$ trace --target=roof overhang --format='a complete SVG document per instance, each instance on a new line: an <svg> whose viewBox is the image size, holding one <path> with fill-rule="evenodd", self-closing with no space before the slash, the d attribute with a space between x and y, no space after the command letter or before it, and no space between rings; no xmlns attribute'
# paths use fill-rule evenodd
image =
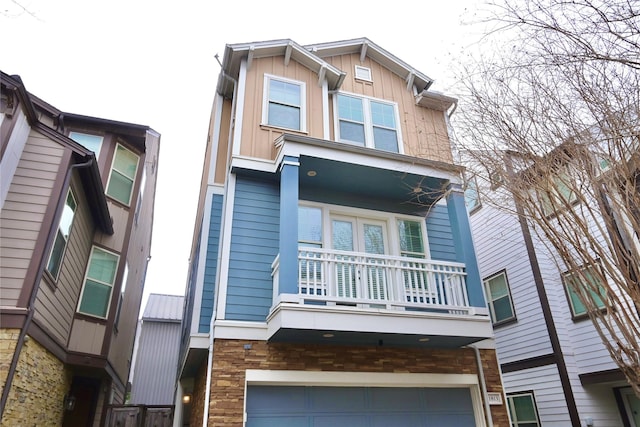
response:
<svg viewBox="0 0 640 427"><path fill-rule="evenodd" d="M434 92L422 91L416 97L416 104L420 106L440 111L447 111L453 106L457 105L458 100L457 99L443 94L438 92Z"/></svg>
<svg viewBox="0 0 640 427"><path fill-rule="evenodd" d="M361 61L368 57L379 63L388 69L407 81L408 86L416 85L418 93L427 90L433 83L433 79L415 69L408 64L377 45L366 38L359 38L348 40L308 45L304 47L321 58L354 53L360 54Z"/></svg>

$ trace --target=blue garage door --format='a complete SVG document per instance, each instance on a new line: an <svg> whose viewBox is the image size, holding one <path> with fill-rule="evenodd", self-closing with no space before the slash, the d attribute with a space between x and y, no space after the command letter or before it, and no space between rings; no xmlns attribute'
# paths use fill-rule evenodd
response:
<svg viewBox="0 0 640 427"><path fill-rule="evenodd" d="M470 390L462 388L394 388L372 387L303 387L249 386L247 396L247 427L432 427L436 426L471 427L475 426Z"/></svg>

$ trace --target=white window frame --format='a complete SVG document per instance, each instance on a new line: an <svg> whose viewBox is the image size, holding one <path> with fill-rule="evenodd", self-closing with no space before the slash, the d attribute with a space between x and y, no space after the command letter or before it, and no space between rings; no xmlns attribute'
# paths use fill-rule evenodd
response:
<svg viewBox="0 0 640 427"><path fill-rule="evenodd" d="M116 148L113 155L111 166L109 174L109 178L105 190L105 194L112 199L127 206L130 206L133 195L135 189L135 185L139 167L140 167L140 156L136 153L125 146L123 144L117 143ZM128 200L126 203L116 198L108 192L110 183L113 175L114 170L124 176L128 178L130 177L115 169L115 162L117 154L118 147L121 147L125 150L133 154L137 158L136 165L136 169L133 175L132 182L131 190L129 194Z"/></svg>
<svg viewBox="0 0 640 427"><path fill-rule="evenodd" d="M321 209L322 233L322 248L331 248L332 229L331 224L332 218L336 218L342 216L353 217L364 220L371 220L385 223L385 232L387 239L385 250L387 255L392 256L402 256L400 246L398 224L398 220L405 220L418 222L421 226L421 230L424 249L424 260L431 259L430 249L425 218L418 216L391 213L322 203L306 201L300 201L298 207L312 207Z"/></svg>
<svg viewBox="0 0 640 427"><path fill-rule="evenodd" d="M355 65L354 69L354 73L355 79L370 82L372 82L372 76L371 69L367 67L356 65Z"/></svg>
<svg viewBox="0 0 640 427"><path fill-rule="evenodd" d="M103 319L107 319L109 314L111 303L113 296L113 288L117 278L117 274L120 262L120 255L114 252L98 246L93 245L87 263L83 280L82 288L77 307L76 312L83 315ZM91 264L93 253L97 249L115 256L117 261L116 262L113 283L99 282L102 284L110 287L109 297L108 298L105 316L101 316L91 313L82 312L80 308L83 301L84 293L86 288L86 284Z"/></svg>
<svg viewBox="0 0 640 427"><path fill-rule="evenodd" d="M306 83L301 81L294 80L279 76L268 74L264 74L263 99L261 125L273 128L283 129L306 133L307 131L307 112L306 89ZM298 106L292 105L291 106L300 108L300 129L287 128L275 125L269 123L269 107L270 99L269 95L270 87L270 83L272 80L279 81L290 84L299 86L300 90L300 101L301 105Z"/></svg>
<svg viewBox="0 0 640 427"><path fill-rule="evenodd" d="M506 270L502 270L483 279L483 284L486 295L486 299L490 314L493 326L499 326L517 321L517 317L513 300L512 292L506 272ZM494 300L492 299L489 284L490 281L500 276L504 276L504 280L507 288L509 301L512 313L511 317L497 321L494 306Z"/></svg>
<svg viewBox="0 0 640 427"><path fill-rule="evenodd" d="M371 102L389 105L393 107L394 111L394 117L396 126L395 130L397 138L398 150L397 154L404 154L404 150L400 122L399 110L396 102L365 96L358 94L346 92L338 92L333 97L334 127L334 133L336 141L358 146L362 146L354 141L344 140L340 137L340 118L338 108L338 97L342 95L363 100L364 127L365 139L364 146L368 148L384 151L375 147L373 130L374 126L372 121L371 108ZM382 128L381 126L375 126Z"/></svg>
<svg viewBox="0 0 640 427"><path fill-rule="evenodd" d="M65 257L68 246L69 240L75 219L78 206L77 200L71 188L69 188L66 194L64 208L66 208L69 196L71 196L75 206L71 222L69 225L69 230L66 239L63 235L64 243L64 247L60 256L58 271L54 273L49 270L49 266L59 236L58 234L64 215L64 210L61 214L55 236L50 251L46 266L46 270L50 277L57 283L62 266L63 261Z"/></svg>
<svg viewBox="0 0 640 427"><path fill-rule="evenodd" d="M542 426L541 425L539 418L537 405L533 391L524 391L522 392L516 392L507 394L507 404L509 413L516 417L515 406L513 403L513 398L516 397L526 396L530 396L533 406L535 412L536 420L524 420L512 419L511 426L515 427L519 427L521 423L529 425L533 423L536 423L538 427Z"/></svg>

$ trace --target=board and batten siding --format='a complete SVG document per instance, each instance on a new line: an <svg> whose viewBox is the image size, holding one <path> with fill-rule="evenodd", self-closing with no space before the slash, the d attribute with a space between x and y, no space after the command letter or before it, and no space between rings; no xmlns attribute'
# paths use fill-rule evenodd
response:
<svg viewBox="0 0 640 427"><path fill-rule="evenodd" d="M45 274L43 276L36 301L34 318L62 343L66 345L69 336L81 289L92 242L95 226L91 217L91 213L77 172L74 172L71 187L76 200L77 206L66 250L57 282L53 282L52 278ZM48 257L49 253L44 255Z"/></svg>
<svg viewBox="0 0 640 427"><path fill-rule="evenodd" d="M11 307L17 306L20 295L47 209L51 201L52 191L55 184L64 152L64 148L34 131L31 131L14 174L4 205L0 213L0 259L2 263L0 267L0 281L2 285L0 296L0 306Z"/></svg>
<svg viewBox="0 0 640 427"><path fill-rule="evenodd" d="M198 332L203 333L209 332L215 297L215 285L217 274L217 264L219 249L223 200L223 195L213 194L211 204L211 214L209 220L209 233L207 241L207 246L203 284L200 313L198 327Z"/></svg>
<svg viewBox="0 0 640 427"><path fill-rule="evenodd" d="M444 112L424 108L417 105L412 90L408 90L406 80L371 59L367 57L361 62L359 53L322 58L347 74L341 87L341 91L398 103L399 124L404 146L404 153L411 156L449 163L453 163L452 153ZM371 69L372 82L354 79L355 65L363 66ZM334 128L332 124L331 129L332 137L335 141ZM333 114L329 120L333 123Z"/></svg>
<svg viewBox="0 0 640 427"><path fill-rule="evenodd" d="M485 206L471 215L470 219L480 272L483 280L504 270L508 280L517 321L494 328L497 348L501 363L508 363L549 354L553 352L542 310L520 225L515 215L500 211L490 206Z"/></svg>
<svg viewBox="0 0 640 427"><path fill-rule="evenodd" d="M273 284L271 273L271 265L279 251L279 183L238 176L237 180L233 216L225 318L231 320L264 321L272 304Z"/></svg>
<svg viewBox="0 0 640 427"><path fill-rule="evenodd" d="M276 155L274 140L284 133L300 134L316 138L323 138L322 95L322 87L318 85L318 75L306 67L292 60L285 67L284 56L253 59L251 67L247 72L245 84L245 92L240 153L242 155L261 159L274 160ZM291 131L268 126L260 126L262 118L264 83L265 74L276 76L305 83L306 89L306 132Z"/></svg>

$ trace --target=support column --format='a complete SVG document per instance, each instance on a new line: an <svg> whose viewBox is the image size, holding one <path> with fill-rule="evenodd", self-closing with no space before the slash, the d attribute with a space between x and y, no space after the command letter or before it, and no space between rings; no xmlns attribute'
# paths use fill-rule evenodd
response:
<svg viewBox="0 0 640 427"><path fill-rule="evenodd" d="M298 213L299 191L299 159L295 157L285 156L280 167L280 221L279 244L279 294L298 294Z"/></svg>
<svg viewBox="0 0 640 427"><path fill-rule="evenodd" d="M446 199L449 219L451 226L453 240L456 253L456 261L464 263L466 267L466 277L467 291L470 305L474 307L479 307L486 308L486 302L484 296L478 265L472 238L472 234L468 215L465 204L463 191L461 185L457 184L450 184L448 194Z"/></svg>

